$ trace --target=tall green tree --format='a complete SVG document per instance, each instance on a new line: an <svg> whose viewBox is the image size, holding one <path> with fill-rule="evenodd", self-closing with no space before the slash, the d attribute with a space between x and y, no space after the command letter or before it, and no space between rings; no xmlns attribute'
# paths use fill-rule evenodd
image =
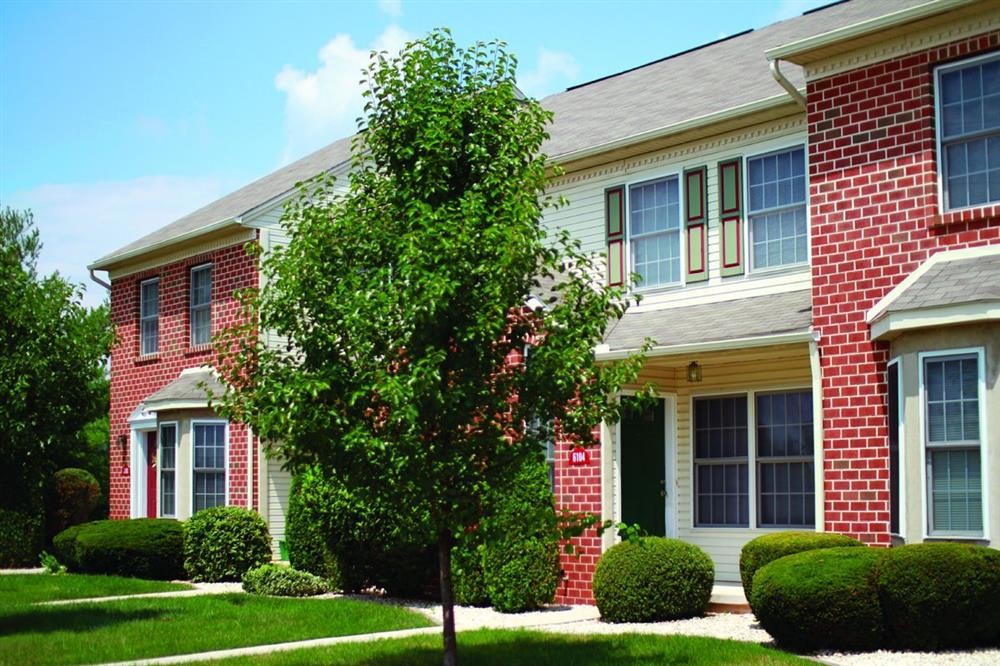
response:
<svg viewBox="0 0 1000 666"><path fill-rule="evenodd" d="M446 30L406 45L397 58L375 53L366 74L365 112L355 143L348 192L337 195L328 178L310 183L283 216L291 244L264 260L265 290L248 295L248 322L229 330L218 342L221 372L230 388L222 407L230 417L249 423L294 467L318 464L364 496L390 495L402 506L425 509L437 536L446 664L457 664L450 557L454 536L479 519L479 499L511 477L551 434L551 422L558 422L563 435L583 445L595 443L594 425L617 418L616 391L638 374L639 358L601 365L592 355L607 326L628 307L622 290L604 288L593 260L565 235L549 241L540 222L543 210L559 203L546 196L547 163L541 149L551 114L515 89L516 60L500 41L458 48ZM288 338L287 347L269 350L255 334L262 329ZM549 294L547 307L525 308L529 295L539 296ZM530 361L511 364L530 346Z"/></svg>
<svg viewBox="0 0 1000 666"><path fill-rule="evenodd" d="M36 266L41 245L31 212L4 208L0 212L0 441L0 509L35 512L46 479L59 463L77 458L74 452L88 437L84 428L107 414L106 361L112 338L107 306L90 309L81 305L81 289L56 273L40 277Z"/></svg>

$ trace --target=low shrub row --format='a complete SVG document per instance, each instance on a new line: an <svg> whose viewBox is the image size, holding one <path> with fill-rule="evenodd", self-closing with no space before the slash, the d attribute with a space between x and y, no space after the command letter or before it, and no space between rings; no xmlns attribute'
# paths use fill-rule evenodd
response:
<svg viewBox="0 0 1000 666"><path fill-rule="evenodd" d="M266 564L248 571L243 575L242 584L244 591L251 594L290 597L302 597L319 595L328 591L327 584L320 578L312 574L285 566L274 564Z"/></svg>
<svg viewBox="0 0 1000 666"><path fill-rule="evenodd" d="M936 650L1000 644L1000 551L970 544L938 543L911 545L882 550L851 547L814 550L781 557L759 569L753 579L751 604L762 626L783 646L802 651L825 649L848 650L870 650L885 647L919 650Z"/></svg>
<svg viewBox="0 0 1000 666"><path fill-rule="evenodd" d="M161 580L179 579L188 576L197 581L239 581L245 572L270 561L270 539L265 522L255 511L237 507L218 507L198 512L185 523L171 519L104 520L75 525L60 532L53 538L53 550L57 559L72 572L119 575Z"/></svg>

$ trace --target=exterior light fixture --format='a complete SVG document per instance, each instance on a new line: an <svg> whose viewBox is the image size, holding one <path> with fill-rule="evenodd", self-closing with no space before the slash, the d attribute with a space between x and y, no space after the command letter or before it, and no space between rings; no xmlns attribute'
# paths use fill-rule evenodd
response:
<svg viewBox="0 0 1000 666"><path fill-rule="evenodd" d="M698 383L702 381L702 369L697 361L692 361L687 367L687 381L691 383Z"/></svg>

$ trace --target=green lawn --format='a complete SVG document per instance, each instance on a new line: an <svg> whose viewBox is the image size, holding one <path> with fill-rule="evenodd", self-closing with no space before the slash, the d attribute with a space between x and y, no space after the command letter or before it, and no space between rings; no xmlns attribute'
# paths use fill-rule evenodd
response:
<svg viewBox="0 0 1000 666"><path fill-rule="evenodd" d="M183 583L173 583L112 576L71 574L63 575L33 574L0 575L0 608L17 604L29 604L44 601L150 593L192 589L191 585Z"/></svg>
<svg viewBox="0 0 1000 666"><path fill-rule="evenodd" d="M815 663L796 656L749 643L698 637L633 634L611 635L561 635L519 630L482 630L458 634L459 662L467 666L613 666L643 664L698 666L739 665L753 666L795 664L806 665ZM436 666L441 663L441 636L435 635L383 640L376 642L338 645L334 647L274 653L266 656L210 662L214 664L243 664L283 666L324 664L330 666Z"/></svg>
<svg viewBox="0 0 1000 666"><path fill-rule="evenodd" d="M16 663L20 666L39 664L74 664L137 659L315 638L430 626L431 622L417 613L389 605L350 599L296 599L261 597L239 594L182 598L141 599L51 606L12 605L0 607L0 664Z"/></svg>

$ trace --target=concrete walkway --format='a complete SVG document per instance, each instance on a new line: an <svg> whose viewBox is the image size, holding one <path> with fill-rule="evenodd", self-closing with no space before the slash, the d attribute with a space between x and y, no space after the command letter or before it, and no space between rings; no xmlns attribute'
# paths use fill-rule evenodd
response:
<svg viewBox="0 0 1000 666"><path fill-rule="evenodd" d="M67 599L43 602L39 602L35 605L64 605L86 603L96 603L123 600L180 597L180 598L215 594L242 593L242 587L240 583L191 583L195 589L161 592L82 598Z"/></svg>

